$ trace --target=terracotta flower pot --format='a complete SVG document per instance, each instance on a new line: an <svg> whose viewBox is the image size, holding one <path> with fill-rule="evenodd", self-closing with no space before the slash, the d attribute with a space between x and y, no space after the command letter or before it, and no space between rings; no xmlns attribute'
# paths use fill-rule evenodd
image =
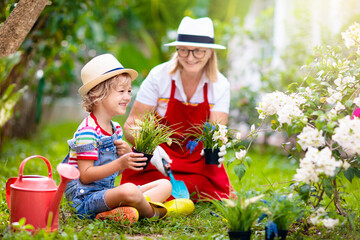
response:
<svg viewBox="0 0 360 240"><path fill-rule="evenodd" d="M229 230L228 232L229 238L231 240L250 240L251 238L251 234L252 234L251 230L245 231L233 231Z"/></svg>
<svg viewBox="0 0 360 240"><path fill-rule="evenodd" d="M215 150L214 148L214 152L212 149L204 149L205 163L208 164L214 164L218 165L219 164L218 160L219 158L218 154L220 150L217 147Z"/></svg>
<svg viewBox="0 0 360 240"><path fill-rule="evenodd" d="M147 159L146 161L142 161L146 163L146 165L142 167L137 167L139 168L143 168L144 171L147 167L150 161L153 156L154 155L143 153L144 154L144 157L148 158ZM138 153L142 153L142 152L139 151L134 148L133 149L132 148L133 152Z"/></svg>

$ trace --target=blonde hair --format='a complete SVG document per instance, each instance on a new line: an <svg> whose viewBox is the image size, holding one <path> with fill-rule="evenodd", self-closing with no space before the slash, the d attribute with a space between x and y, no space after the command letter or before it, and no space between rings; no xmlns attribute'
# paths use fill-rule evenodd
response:
<svg viewBox="0 0 360 240"><path fill-rule="evenodd" d="M216 82L218 77L218 69L216 52L213 50L212 49L212 53L206 64L204 68L205 73L208 79L212 82ZM176 62L175 63L173 67L170 71L169 73L171 74L175 74L178 69L183 69L183 66L179 63L178 59L178 55L176 51L172 57L172 61Z"/></svg>
<svg viewBox="0 0 360 240"><path fill-rule="evenodd" d="M106 80L100 83L91 89L87 94L82 97L82 105L84 109L88 112L92 112L94 105L101 101L108 96L111 90L118 85L125 85L131 82L131 78L129 74L127 73L122 73Z"/></svg>

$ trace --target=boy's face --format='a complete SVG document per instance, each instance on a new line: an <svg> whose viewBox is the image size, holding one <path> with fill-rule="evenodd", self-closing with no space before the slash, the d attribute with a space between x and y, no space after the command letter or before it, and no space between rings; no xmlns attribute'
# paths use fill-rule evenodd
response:
<svg viewBox="0 0 360 240"><path fill-rule="evenodd" d="M118 115L122 115L126 113L126 109L131 100L131 95L132 89L131 84L131 80L126 83L119 84L121 83L116 83L114 87L111 90L107 97L104 98L100 103L110 116L113 117Z"/></svg>

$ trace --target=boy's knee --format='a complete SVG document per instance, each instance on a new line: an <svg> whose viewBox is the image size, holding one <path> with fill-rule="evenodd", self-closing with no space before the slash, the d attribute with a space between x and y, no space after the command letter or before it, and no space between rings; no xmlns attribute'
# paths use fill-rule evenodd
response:
<svg viewBox="0 0 360 240"><path fill-rule="evenodd" d="M129 202L133 203L140 200L142 196L142 193L139 187L134 184L130 183L126 183L122 185L123 187L124 197L125 197L127 202Z"/></svg>
<svg viewBox="0 0 360 240"><path fill-rule="evenodd" d="M162 189L166 189L171 192L172 188L172 185L170 181L166 179L159 179L158 182L158 186L162 188Z"/></svg>

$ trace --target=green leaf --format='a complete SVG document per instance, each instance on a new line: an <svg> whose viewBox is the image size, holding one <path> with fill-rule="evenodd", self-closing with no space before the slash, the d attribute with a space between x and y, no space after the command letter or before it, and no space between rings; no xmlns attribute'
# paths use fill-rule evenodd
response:
<svg viewBox="0 0 360 240"><path fill-rule="evenodd" d="M234 171L239 180L243 179L241 178L245 175L246 169L246 167L243 163L239 165L235 165L234 167Z"/></svg>
<svg viewBox="0 0 360 240"><path fill-rule="evenodd" d="M299 194L302 200L306 202L307 202L308 199L310 195L310 184L305 184L299 187Z"/></svg>
<svg viewBox="0 0 360 240"><path fill-rule="evenodd" d="M360 178L360 170L359 169L354 167L353 170L355 175L359 178Z"/></svg>
<svg viewBox="0 0 360 240"><path fill-rule="evenodd" d="M347 180L348 178L349 182L352 182L353 178L354 178L355 172L353 167L349 167L348 169L343 171L343 173Z"/></svg>

